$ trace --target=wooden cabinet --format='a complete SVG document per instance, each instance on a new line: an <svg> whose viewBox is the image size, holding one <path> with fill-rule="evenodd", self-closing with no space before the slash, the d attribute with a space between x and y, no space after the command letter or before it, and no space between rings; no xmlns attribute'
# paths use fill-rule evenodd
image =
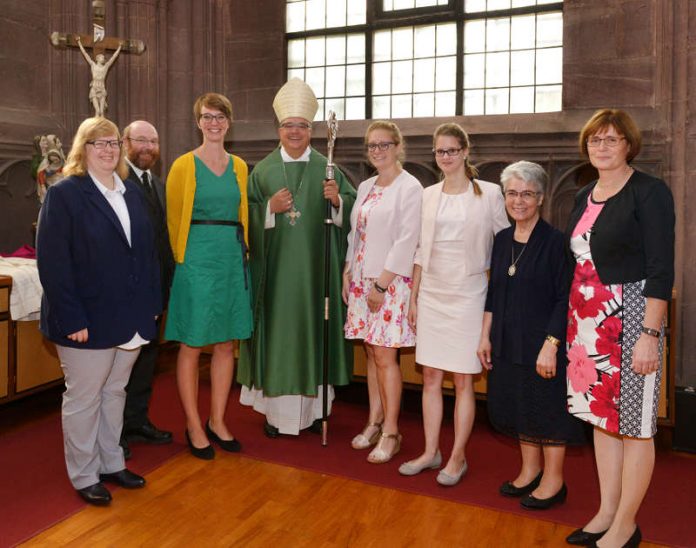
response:
<svg viewBox="0 0 696 548"><path fill-rule="evenodd" d="M7 402L61 383L63 376L58 357L54 345L44 339L39 330L39 321L12 321L9 312L9 297L12 281L10 277L0 276L0 403Z"/></svg>

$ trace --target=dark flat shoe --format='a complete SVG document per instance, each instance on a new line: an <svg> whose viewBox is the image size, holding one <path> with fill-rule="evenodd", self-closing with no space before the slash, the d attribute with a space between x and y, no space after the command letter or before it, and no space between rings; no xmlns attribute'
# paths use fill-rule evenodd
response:
<svg viewBox="0 0 696 548"><path fill-rule="evenodd" d="M266 421L264 425L264 434L269 438L274 439L279 437L280 436L279 429L276 427L270 424Z"/></svg>
<svg viewBox="0 0 696 548"><path fill-rule="evenodd" d="M100 474L99 477L102 482L108 482L113 483L128 489L143 488L146 482L144 478L126 469L122 470L117 472Z"/></svg>
<svg viewBox="0 0 696 548"><path fill-rule="evenodd" d="M149 422L148 422L140 426L134 428L130 428L124 431L124 436L128 442L137 442L157 445L164 444L172 443L172 432L161 430Z"/></svg>
<svg viewBox="0 0 696 548"><path fill-rule="evenodd" d="M638 548L642 539L642 535L640 530L638 526L637 526L630 538L623 544L622 548ZM596 541L593 541L589 546L593 547L597 547Z"/></svg>
<svg viewBox="0 0 696 548"><path fill-rule="evenodd" d="M595 533L587 532L580 528L573 531L567 538L566 536L566 541L568 544L581 546L590 546L596 543L607 531L607 530Z"/></svg>
<svg viewBox="0 0 696 548"><path fill-rule="evenodd" d="M322 434L322 426L323 420L321 419L317 419L313 421L313 423L306 429L313 433L318 434Z"/></svg>
<svg viewBox="0 0 696 548"><path fill-rule="evenodd" d="M191 454L195 457L204 460L211 460L215 457L215 452L211 444L207 446L202 448L198 448L193 445L190 439L188 431L186 429L185 435L187 443L189 447Z"/></svg>
<svg viewBox="0 0 696 548"><path fill-rule="evenodd" d="M507 481L500 486L499 493L504 496L511 497L521 497L534 491L538 486L541 480L543 474L542 470L531 482L526 485L521 487L516 487L511 481Z"/></svg>
<svg viewBox="0 0 696 548"><path fill-rule="evenodd" d="M80 497L87 503L97 506L105 506L109 505L112 499L111 495L107 488L100 482L81 489L76 490Z"/></svg>
<svg viewBox="0 0 696 548"><path fill-rule="evenodd" d="M211 429L208 421L206 423L205 430L208 437L213 441L219 445L221 449L230 452L241 452L241 443L237 439L227 440L222 439Z"/></svg>
<svg viewBox="0 0 696 548"><path fill-rule="evenodd" d="M546 510L565 501L567 496L567 488L564 483L560 490L554 496L544 499L539 499L530 494L523 497L520 502L521 506L528 509L537 510Z"/></svg>

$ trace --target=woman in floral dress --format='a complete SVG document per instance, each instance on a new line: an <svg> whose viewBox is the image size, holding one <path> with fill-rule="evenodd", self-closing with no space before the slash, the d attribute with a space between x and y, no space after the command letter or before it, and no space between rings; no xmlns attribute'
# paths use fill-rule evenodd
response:
<svg viewBox="0 0 696 548"><path fill-rule="evenodd" d="M663 181L634 169L628 164L640 153L641 133L628 114L619 110L604 109L599 111L587 122L580 135L580 148L598 171L600 178L578 192L567 231L575 267L570 293L568 332L568 406L573 415L594 425L594 445L600 484L601 502L598 512L584 527L573 532L567 539L570 544L608 546L637 546L641 536L635 517L649 485L654 464L654 443L661 376L663 341L663 324L674 278L674 205L670 190Z"/></svg>
<svg viewBox="0 0 696 548"><path fill-rule="evenodd" d="M388 461L400 450L401 436L397 430L402 386L401 372L397 360L397 348L415 345L415 335L407 320L414 256L419 236L422 187L418 180L402 168L404 151L403 138L397 126L391 122L375 121L368 128L365 139L369 162L377 169L377 175L360 183L356 201L351 214L351 231L348 238L348 248L343 278L343 298L348 306L345 335L349 339L363 339L367 355L367 373L370 408L367 426L352 441L352 448L363 449L377 444L367 457L370 463L383 463Z"/></svg>

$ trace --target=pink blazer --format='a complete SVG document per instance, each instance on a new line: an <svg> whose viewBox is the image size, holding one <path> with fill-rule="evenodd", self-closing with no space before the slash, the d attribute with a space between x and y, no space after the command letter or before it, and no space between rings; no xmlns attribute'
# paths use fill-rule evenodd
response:
<svg viewBox="0 0 696 548"><path fill-rule="evenodd" d="M384 189L380 203L371 210L366 229L366 247L363 266L363 277L377 278L384 269L404 277L410 277L412 273L415 253L420 232L421 218L421 208L423 189L421 183L413 176L403 169L392 184ZM354 254L358 246L356 227L360 208L377 180L377 175L362 182L359 186L355 203L351 212L351 231L348 237L348 248L346 258L347 267L351 272L355 264Z"/></svg>
<svg viewBox="0 0 696 548"><path fill-rule="evenodd" d="M474 197L473 203L478 205L468 212L467 227L467 236L463 244L468 251L468 259L465 268L465 274L470 275L481 273L489 269L494 236L499 231L510 226L505 209L504 200L500 186L496 184L476 179L482 191L482 195ZM425 189L423 194L422 219L419 245L415 258L415 263L420 265L424 271L428 271L434 238L436 218L442 194L443 183L441 182ZM473 193L473 187L468 190Z"/></svg>

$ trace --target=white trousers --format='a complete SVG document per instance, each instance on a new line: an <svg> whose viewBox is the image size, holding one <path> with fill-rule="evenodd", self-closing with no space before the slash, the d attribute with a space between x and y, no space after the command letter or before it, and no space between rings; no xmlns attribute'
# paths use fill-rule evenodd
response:
<svg viewBox="0 0 696 548"><path fill-rule="evenodd" d="M100 349L80 349L56 345L65 378L66 389L63 395L62 420L66 466L69 478L75 489L81 489L99 482L99 474L116 472L126 468L122 449L119 444L122 429L126 393L124 388L128 382L133 365L141 349L127 350L118 348Z"/></svg>

